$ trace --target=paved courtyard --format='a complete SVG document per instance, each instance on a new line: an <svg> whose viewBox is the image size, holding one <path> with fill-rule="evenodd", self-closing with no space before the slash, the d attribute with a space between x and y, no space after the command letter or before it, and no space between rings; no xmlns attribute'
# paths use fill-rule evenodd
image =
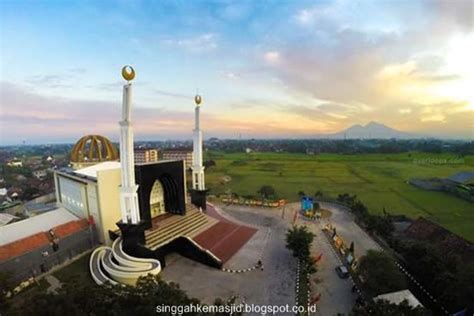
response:
<svg viewBox="0 0 474 316"><path fill-rule="evenodd" d="M285 234L292 224L294 212L300 207L297 202L278 209L258 208L231 205L233 206L216 205L220 214L235 222L257 228L257 233L225 264L225 268L238 270L254 266L257 260L263 255L264 270L255 270L243 273L230 273L214 269L174 254L167 258L167 266L162 273L163 280L177 282L191 296L210 304L217 298L226 299L234 295L245 297L246 303L264 305L294 305L295 297L296 261L285 246ZM349 314L357 297L351 292L352 284L349 279L340 279L334 269L341 264L333 249L321 230L321 226L330 221L347 242L354 241L357 256L361 256L369 249L379 249L378 245L353 222L353 216L337 205L325 203L321 203L322 207L329 210L333 215L319 223L298 219L297 225L306 225L316 236L312 248L312 255L324 254L318 265L318 272L311 277L313 296L321 293L321 298L318 304L318 315L334 315L338 313Z"/></svg>
<svg viewBox="0 0 474 316"><path fill-rule="evenodd" d="M246 302L250 304L269 305L294 305L295 297L296 261L285 246L285 234L290 225L289 220L281 218L282 210L275 210L234 206L228 207L220 206L221 212L230 219L259 229L244 247L239 250L223 267L230 269L241 269L254 266L263 253L264 270L255 270L244 273L232 273L220 271L195 262L177 255L170 255L167 259L167 266L162 273L162 279L177 282L190 296L195 297L206 303L212 303L216 297L226 299L234 295L245 297Z"/></svg>

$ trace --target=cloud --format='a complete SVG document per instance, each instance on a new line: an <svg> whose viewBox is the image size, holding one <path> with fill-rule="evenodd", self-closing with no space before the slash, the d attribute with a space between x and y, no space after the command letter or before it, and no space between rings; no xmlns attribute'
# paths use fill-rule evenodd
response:
<svg viewBox="0 0 474 316"><path fill-rule="evenodd" d="M100 90L115 91L120 91L120 87L122 87L124 83L123 81L115 81L117 82L102 83L95 85L88 85L87 87L96 89Z"/></svg>
<svg viewBox="0 0 474 316"><path fill-rule="evenodd" d="M213 50L217 48L218 46L217 42L216 35L212 33L201 34L193 37L181 38L169 38L162 40L162 44L163 43L168 46L173 47L181 48L191 52L204 52Z"/></svg>
<svg viewBox="0 0 474 316"><path fill-rule="evenodd" d="M386 123L395 127L402 126L406 129L418 128L422 124L432 123L447 124L455 119L457 125L466 127L465 137L468 133L469 119L455 114L452 110L438 109L437 103L444 103L445 107L457 109L457 101L463 104L463 109L469 106L466 91L468 78L454 67L449 68L449 57L450 41L460 32L473 32L464 27L468 19L461 11L472 8L473 4L452 5L456 7L444 12L438 7L426 11L426 7L441 6L445 4L425 2L388 10L393 4L386 3L380 6L380 18L386 18L387 22L373 19L368 11L357 14L349 1L332 1L297 10L294 19L301 28L297 35L288 35L287 40L269 44L262 51L267 72L272 76L276 76L293 95L311 98L320 106L291 106L292 110L302 116L323 117L333 122L345 120L355 122L374 120ZM469 65L469 58L457 58L455 65ZM423 14L418 20L413 20L416 13ZM461 42L473 37L459 36ZM272 60L270 52L279 52ZM426 107L434 108L429 114ZM385 25L393 25L385 29ZM345 10L335 10L341 7Z"/></svg>
<svg viewBox="0 0 474 316"><path fill-rule="evenodd" d="M279 62L280 58L280 53L276 51L269 51L265 53L264 56L265 61L270 64L275 64Z"/></svg>
<svg viewBox="0 0 474 316"><path fill-rule="evenodd" d="M61 97L48 97L31 92L23 87L7 82L0 82L0 119L2 123L0 127L0 144L11 144L20 143L25 140L29 143L60 142L73 142L85 134L98 133L118 141L121 107L117 103L97 100L79 100ZM286 117L282 116L276 119L265 116L255 116L242 119L234 114L224 115L217 115L203 110L202 117L202 124L205 128L205 136L236 137L240 133L244 133L250 137L288 137L288 135L303 135L309 132L308 126L304 124L283 124L288 121ZM136 106L133 110L133 120L136 139L190 139L192 134L194 115L193 111L180 111L161 108L148 108ZM268 111L269 102L266 106L262 110ZM312 127L319 127L316 123ZM255 112L254 107L250 111Z"/></svg>
<svg viewBox="0 0 474 316"><path fill-rule="evenodd" d="M241 2L231 3L224 6L217 11L218 15L219 16L223 19L225 20L234 22L245 18L248 17L248 16L252 9L251 5L248 3L244 3L242 0Z"/></svg>
<svg viewBox="0 0 474 316"><path fill-rule="evenodd" d="M239 78L239 75L233 72L227 72L223 75L227 78L233 80Z"/></svg>
<svg viewBox="0 0 474 316"><path fill-rule="evenodd" d="M71 68L67 70L69 73L76 74L82 74L80 75L87 73L87 69L86 68L78 67L74 67L76 68Z"/></svg>
<svg viewBox="0 0 474 316"><path fill-rule="evenodd" d="M313 25L316 23L323 23L328 21L341 20L345 17L345 12L350 11L350 3L348 2L337 0L339 1L325 2L321 2L306 8L300 9L294 16L297 23L303 26L308 26Z"/></svg>
<svg viewBox="0 0 474 316"><path fill-rule="evenodd" d="M2 124L0 132L2 142L19 142L23 139L36 140L40 139L61 140L74 140L85 134L95 133L109 135L117 138L119 130L118 125L122 109L116 103L97 100L78 100L61 97L47 97L30 92L23 88L7 82L1 82L0 117ZM135 124L134 128L137 134L149 134L178 135L183 135L183 131L192 129L192 113L166 110L159 108L153 108L135 107L133 116Z"/></svg>
<svg viewBox="0 0 474 316"><path fill-rule="evenodd" d="M434 16L438 17L437 22L440 28L458 28L463 31L472 32L474 24L474 2L467 0L448 1L444 0L429 0L428 3L427 9L432 12Z"/></svg>
<svg viewBox="0 0 474 316"><path fill-rule="evenodd" d="M408 114L412 113L412 109L408 108L401 108L403 109L399 109L399 113L402 114Z"/></svg>
<svg viewBox="0 0 474 316"><path fill-rule="evenodd" d="M73 76L67 75L34 75L36 76L32 76L26 80L29 83L33 85L46 87L51 88L60 88L62 89L67 88L71 88L73 84L69 83Z"/></svg>
<svg viewBox="0 0 474 316"><path fill-rule="evenodd" d="M30 11L31 20L20 28L18 22L6 21L12 39L6 47L6 64L13 63L5 77L23 84L28 88L10 87L8 101L2 102L0 110L9 127L1 130L12 137L25 133L15 128L16 124L31 122L24 128L36 136L48 133L47 127L57 128L59 136L78 132L92 123L105 132L115 132L120 94L116 93L123 83L104 81L103 76L126 60L135 59L134 64L165 75L167 84L160 89L151 84L137 91L137 100L149 106L165 102L165 108L136 107L137 117L143 121L135 127L138 135L165 133L188 136L186 113L178 112L181 100L192 99L192 95L181 94L187 85L200 86L209 92L209 112L204 115L213 133L233 134L236 129L243 128L257 134L261 131L281 135L285 133L310 133L321 129L337 131L346 125L375 120L403 130L436 128L436 123L444 130L468 135L472 125L465 109L474 107L471 94L472 76L469 68L472 52L463 44L473 40L472 15L473 2L468 0L452 1L433 0L394 2L325 0L315 2L295 1L283 2L275 7L259 1L222 2L207 6L197 3L159 3L153 6L144 6L138 2L118 6L107 15L102 7L87 5L87 10L64 16L51 28L38 32L38 26L47 22L48 14ZM94 14L83 28L69 32L71 17L81 21L89 8ZM63 66L62 72L32 76L27 69L56 69ZM116 101L112 103L86 98L92 95ZM85 63L70 65L79 52ZM123 17L135 16L140 23L131 23ZM86 72L92 80L87 84L80 76ZM91 34L89 25L103 25ZM87 43L86 50L76 50L80 44ZM62 38L65 33L72 35L74 40ZM450 44L457 36L460 43ZM84 100L71 99L72 94ZM38 57L32 58L31 52L36 52ZM64 127L65 122L71 126L69 130Z"/></svg>
<svg viewBox="0 0 474 316"><path fill-rule="evenodd" d="M159 89L154 89L153 92L160 95L168 97L176 98L181 99L192 100L194 96L180 93L172 92Z"/></svg>

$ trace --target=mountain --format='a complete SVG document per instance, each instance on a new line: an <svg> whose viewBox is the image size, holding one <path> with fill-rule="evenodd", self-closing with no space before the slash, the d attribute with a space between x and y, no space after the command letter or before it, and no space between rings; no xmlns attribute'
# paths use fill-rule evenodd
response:
<svg viewBox="0 0 474 316"><path fill-rule="evenodd" d="M374 122L370 122L364 126L356 124L340 132L333 134L327 135L331 138L362 139L388 139L393 138L400 139L419 138L423 136L408 133L396 130L385 125L380 123Z"/></svg>

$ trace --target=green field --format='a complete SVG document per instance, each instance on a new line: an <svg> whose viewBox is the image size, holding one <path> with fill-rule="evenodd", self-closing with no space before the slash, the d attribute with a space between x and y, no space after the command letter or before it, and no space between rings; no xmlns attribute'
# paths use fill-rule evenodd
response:
<svg viewBox="0 0 474 316"><path fill-rule="evenodd" d="M474 204L445 193L421 190L408 184L407 180L414 178L445 177L459 171L474 170L474 155L460 158L450 154L411 153L393 154L371 154L349 155L327 154L314 155L279 153L243 153L227 154L208 151L206 159L213 159L217 164L206 171L206 182L212 194L221 194L231 191L243 195L257 195L257 190L263 185L268 184L274 187L279 197L296 201L300 190L311 196L320 189L324 194L334 197L341 193L356 194L367 206L372 213L381 213L383 209L393 214L404 214L413 218L423 216L441 224L445 227L469 240L474 242ZM223 176L230 176L231 181L223 185L222 180Z"/></svg>

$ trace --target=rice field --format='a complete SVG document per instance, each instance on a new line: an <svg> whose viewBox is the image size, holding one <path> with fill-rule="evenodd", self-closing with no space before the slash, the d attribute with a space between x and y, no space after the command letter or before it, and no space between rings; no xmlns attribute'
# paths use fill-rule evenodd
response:
<svg viewBox="0 0 474 316"><path fill-rule="evenodd" d="M300 190L311 196L318 190L329 196L334 197L341 193L356 194L372 213L381 213L383 209L393 214L404 214L413 218L423 216L441 224L445 227L469 240L474 242L474 204L443 192L426 191L412 186L406 182L411 178L445 177L460 171L474 170L474 156L460 157L450 154L408 153L396 154L370 154L350 155L328 154L313 155L281 153L232 153L208 152L206 159L213 159L217 164L206 171L206 182L212 194L221 194L231 191L243 195L257 195L258 189L263 185L270 185L274 187L278 197L296 201Z"/></svg>

